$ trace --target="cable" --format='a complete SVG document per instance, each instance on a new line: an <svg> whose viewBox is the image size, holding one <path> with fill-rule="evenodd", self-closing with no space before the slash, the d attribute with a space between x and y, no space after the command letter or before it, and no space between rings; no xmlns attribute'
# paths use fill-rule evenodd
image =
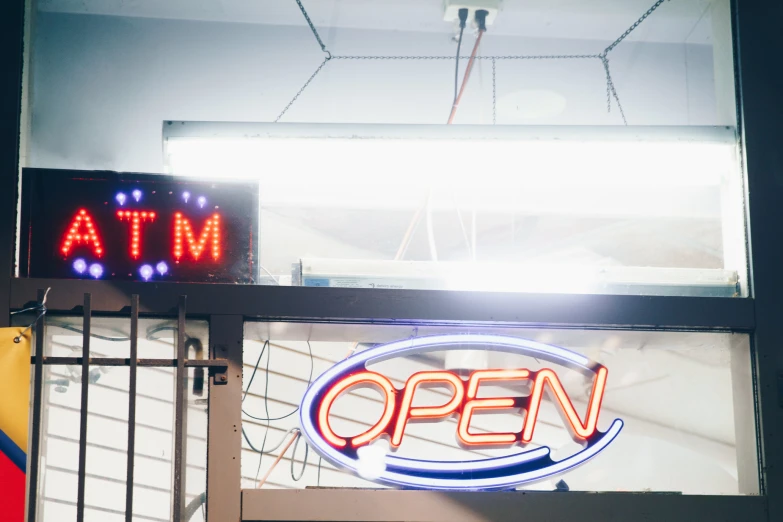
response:
<svg viewBox="0 0 783 522"><path fill-rule="evenodd" d="M438 259L434 233L434 226L432 216L432 191L431 189L427 196L426 211L426 224L429 248L432 261L437 261Z"/></svg>
<svg viewBox="0 0 783 522"><path fill-rule="evenodd" d="M322 459L323 458L319 456L319 458L317 470L317 486L320 487L321 467Z"/></svg>
<svg viewBox="0 0 783 522"><path fill-rule="evenodd" d="M275 285L280 286L280 284L271 273L263 265L259 264L258 266L270 277Z"/></svg>
<svg viewBox="0 0 783 522"><path fill-rule="evenodd" d="M244 402L247 395L254 379L256 373L260 364L261 359L270 341L265 341L256 363L252 374L247 387L243 395L242 399L242 403Z"/></svg>
<svg viewBox="0 0 783 522"><path fill-rule="evenodd" d="M291 459L290 469L290 473L291 477L294 482L298 482L303 476L306 469L308 456L309 456L309 446L305 441L305 453L303 461L301 471L297 477L294 472L294 467L295 457L299 441L301 438L301 431L297 435L292 452Z"/></svg>
<svg viewBox="0 0 783 522"><path fill-rule="evenodd" d="M457 109L465 90L482 38L486 30L485 20L488 13L486 10L478 10L476 13L476 20L479 26L479 31L478 36L474 45L458 95L454 101L450 115L447 123L452 124L456 115Z"/></svg>
<svg viewBox="0 0 783 522"><path fill-rule="evenodd" d="M462 40L469 10L466 8L461 8L458 12L460 29L457 48L456 57L454 88L454 96L453 103L455 102L458 94L459 72L459 62Z"/></svg>
<svg viewBox="0 0 783 522"><path fill-rule="evenodd" d="M266 417L269 418L268 401L269 370L271 355L271 346L269 346L269 351L267 354L266 373L264 397L264 404ZM268 435L270 425L270 421L267 421L264 437L262 441L261 449L259 453L259 461L255 480L257 483L263 459L264 451ZM243 413L245 413L243 408Z"/></svg>
<svg viewBox="0 0 783 522"><path fill-rule="evenodd" d="M163 339L161 338L152 337L153 334L163 331L177 331L177 327L171 326L160 326L162 327L157 327L151 330L147 333L146 339L152 341L157 341ZM83 330L65 323L53 322L47 322L47 326L54 327L77 333L83 335ZM125 342L130 341L130 337L112 337L91 333L89 337L111 342ZM186 334L186 340L191 338Z"/></svg>
<svg viewBox="0 0 783 522"><path fill-rule="evenodd" d="M266 412L267 417L264 418L255 416L250 414L243 408L241 413L252 419L263 422L269 422L282 420L291 416L298 412L298 406L294 410L287 414L279 417L271 418L269 417L268 408ZM310 361L310 372L307 385L307 389L311 385L314 368L314 359L311 347L310 342L306 341L308 346ZM268 395L269 356L268 354L266 372L267 379L264 399L266 405ZM269 355L271 353L271 345L269 345Z"/></svg>
<svg viewBox="0 0 783 522"><path fill-rule="evenodd" d="M288 435L295 431L298 431L298 428L294 427L285 432L279 443L273 447L269 449L265 449L263 453L266 454L272 453L281 447L285 441ZM259 454L263 452L254 446L245 432L244 428L241 429L243 437L250 447L251 451Z"/></svg>
<svg viewBox="0 0 783 522"><path fill-rule="evenodd" d="M277 465L283 457L292 444L300 437L300 433L298 431L289 441L277 457L270 468L264 476L260 481L258 481L257 489L262 488L264 484L267 480Z"/></svg>
<svg viewBox="0 0 783 522"><path fill-rule="evenodd" d="M206 502L206 492L202 492L202 493L192 499L187 505L183 514L183 518L186 522L190 521L197 511L201 508L203 514L203 507Z"/></svg>

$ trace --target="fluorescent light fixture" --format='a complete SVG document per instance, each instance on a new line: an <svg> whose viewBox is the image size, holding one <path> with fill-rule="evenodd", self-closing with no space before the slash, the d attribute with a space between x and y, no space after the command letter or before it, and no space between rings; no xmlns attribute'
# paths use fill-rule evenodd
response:
<svg viewBox="0 0 783 522"><path fill-rule="evenodd" d="M167 173L210 178L234 178L259 180L262 207L320 207L387 209L419 208L425 195L430 191L432 209L452 209L456 206L480 210L526 212L538 214L622 215L720 217L720 187L727 179L739 175L736 132L729 127L579 127L396 125L168 122L164 126L164 154Z"/></svg>
<svg viewBox="0 0 783 522"><path fill-rule="evenodd" d="M306 286L361 288L421 289L548 293L655 295L731 297L738 295L739 281L736 271L718 269L663 268L645 267L593 266L552 264L542 265L478 262L387 261L380 260L313 259L301 259L301 285Z"/></svg>

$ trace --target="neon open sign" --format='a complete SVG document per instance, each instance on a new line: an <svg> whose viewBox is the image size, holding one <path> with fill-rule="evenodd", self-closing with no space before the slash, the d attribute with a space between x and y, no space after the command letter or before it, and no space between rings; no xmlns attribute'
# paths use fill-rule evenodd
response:
<svg viewBox="0 0 783 522"><path fill-rule="evenodd" d="M24 173L22 217L22 275L39 277L247 283L254 282L254 264L257 254L258 193L256 184L217 183L162 176L28 169Z"/></svg>
<svg viewBox="0 0 783 522"><path fill-rule="evenodd" d="M395 450L401 445L407 424L412 421L437 420L458 415L455 435L461 446L468 448L521 446L521 450L508 456L456 461L419 460L395 455L383 455L382 470L374 479L381 483L395 486L434 489L471 490L507 489L563 473L588 461L609 445L621 431L624 422L616 418L605 432L598 431L598 422L608 374L608 369L577 353L558 347L518 338L489 335L441 335L403 340L368 349L337 364L322 374L306 392L299 408L302 430L312 447L322 456L336 466L356 472L360 470L362 449L381 437L386 437ZM472 372L466 381L450 371L426 371L411 375L402 389L396 388L388 377L367 369L368 365L398 357L449 349L488 349L525 355L575 370L592 377L593 382L585 414L580 415L553 368L544 368L534 371L526 369L480 370ZM330 411L337 397L358 386L370 386L381 391L385 408L379 420L364 432L350 437L338 435L330 424ZM547 446L523 449L534 440L540 408L546 394L562 413L564 424L574 441L582 446L581 450L565 458L554 461ZM521 432L477 433L471 430L471 419L476 412L517 410L523 418ZM524 397L479 397L480 387L491 384L516 382L530 384L530 394ZM437 406L412 406L416 391L425 385L443 385L451 390L447 401Z"/></svg>

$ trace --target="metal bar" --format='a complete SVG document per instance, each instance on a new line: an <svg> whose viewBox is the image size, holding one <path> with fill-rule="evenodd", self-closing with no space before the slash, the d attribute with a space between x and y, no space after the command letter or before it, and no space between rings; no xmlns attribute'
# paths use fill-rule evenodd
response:
<svg viewBox="0 0 783 522"><path fill-rule="evenodd" d="M130 349L130 367L129 384L128 435L126 477L126 499L125 516L126 522L132 522L133 514L134 473L135 445L136 407L138 352L139 296L135 294L131 299Z"/></svg>
<svg viewBox="0 0 783 522"><path fill-rule="evenodd" d="M177 121L163 127L165 139L188 138L225 138L257 136L267 138L326 139L347 139L359 136L363 138L412 140L419 139L498 139L531 142L546 139L582 142L639 142L661 140L669 142L699 142L736 144L736 129L725 126L634 126L632 132L622 126L593 125L589 126L519 125L490 126L478 124L451 126L436 124L369 124L335 123L324 124L310 123L286 123ZM25 169L31 172L43 171L48 172L44 169Z"/></svg>
<svg viewBox="0 0 783 522"><path fill-rule="evenodd" d="M77 522L84 522L85 494L86 466L87 440L88 398L90 370L89 366L91 315L91 295L87 292L84 296L83 312L82 365L81 388L80 429L78 467L77 502L77 509L76 518Z"/></svg>
<svg viewBox="0 0 783 522"><path fill-rule="evenodd" d="M174 446L174 482L173 487L172 522L181 522L185 507L185 478L186 449L185 444L187 435L186 430L186 377L185 360L186 354L185 337L187 297L183 295L179 296L177 338L177 367L175 380L176 384Z"/></svg>
<svg viewBox="0 0 783 522"><path fill-rule="evenodd" d="M35 342L33 388L33 399L30 450L28 461L28 492L27 520L33 522L37 521L37 503L40 449L42 409L43 375L43 357L45 346L44 342L45 336L44 330L45 317L41 317L37 322L35 328ZM38 302L42 302L45 294L45 290L38 290Z"/></svg>
<svg viewBox="0 0 783 522"><path fill-rule="evenodd" d="M780 267L783 256L783 243L780 236L780 224L783 220L783 185L780 174L783 170L783 158L779 145L783 139L783 131L779 123L783 118L783 101L780 95L780 87L783 83L783 68L769 66L768 57L783 54L783 39L780 35L779 23L783 16L783 3L758 0L734 1L735 61L741 65L740 95L743 106L741 112L744 130L744 147L747 184L749 220L749 237L751 249L751 284L756 305L756 329L754 333L755 368L757 377L760 446L762 450L762 480L770 521L783 520L783 409L778 385L783 371L783 323L780 311L780 300L783 293L783 272Z"/></svg>
<svg viewBox="0 0 783 522"><path fill-rule="evenodd" d="M207 476L207 520L211 522L239 521L241 516L241 421L242 381L243 365L242 356L243 348L244 318L240 315L215 315L210 318L210 357L223 356L230 362L226 374L228 381L224 384L215 383L215 375L210 377L208 397Z"/></svg>
<svg viewBox="0 0 783 522"><path fill-rule="evenodd" d="M17 0L9 2L0 2L0 18L3 22L3 29L0 33L0 70L4 71L0 79L0 224L0 303L0 326L10 326L9 306L10 282L14 274L15 241L20 145L20 125L23 61L24 22L25 2Z"/></svg>
<svg viewBox="0 0 783 522"><path fill-rule="evenodd" d="M759 496L681 495L646 493L543 492L535 491L491 492L461 492L394 490L358 490L348 488L264 490L260 489L242 490L242 521L276 521L285 520L308 521L373 521L404 520L412 522L427 522L435 520L458 520L462 522L516 522L522 520L578 520L582 522L631 521L650 520L676 522L708 521L713 522L760 522L766 520L766 498Z"/></svg>
<svg viewBox="0 0 783 522"><path fill-rule="evenodd" d="M152 285L145 283L69 280L41 280L20 278L12 281L12 308L21 309L35 300L35 290L40 287L51 286L47 306L50 312L70 313L80 303L73 296L83 289L92 292L96 312L117 313L126 309L130 294L139 293L142 306L141 313L172 316L176 311L178 294L187 293L190 316L208 316L214 314L237 315L275 320L393 324L402 322L434 324L460 323L464 325L477 324L560 325L577 328L612 328L721 330L748 331L754 328L755 305L752 299L615 295L578 295L364 289L158 283Z"/></svg>
<svg viewBox="0 0 783 522"><path fill-rule="evenodd" d="M225 359L201 360L193 359L185 359L185 368L195 367L215 369L224 369L228 367L228 361ZM132 366L134 359L124 358L89 358L89 365L94 366L115 367ZM135 364L140 367L177 367L177 359L135 359ZM81 365L83 361L83 357L65 357L43 356L43 365ZM31 364L35 364L35 357L31 355Z"/></svg>

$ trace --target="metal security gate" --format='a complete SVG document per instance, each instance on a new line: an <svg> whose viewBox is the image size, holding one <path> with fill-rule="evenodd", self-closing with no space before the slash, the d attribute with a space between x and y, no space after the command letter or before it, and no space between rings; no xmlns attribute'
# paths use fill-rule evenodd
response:
<svg viewBox="0 0 783 522"><path fill-rule="evenodd" d="M137 371L138 367L175 367L175 410L172 521L189 520L184 493L185 489L184 456L186 452L186 413L185 402L186 368L208 369L210 381L222 385L227 384L227 360L223 358L187 359L186 326L186 296L179 296L177 311L176 342L176 359L150 359L138 358L139 295L132 295L130 299L130 358L93 358L90 351L91 331L93 314L91 293L84 294L82 309L83 316L81 357L57 357L44 355L44 346L46 323L46 293L39 289L37 303L29 309L38 313L35 323L35 351L30 360L34 370L33 386L32 429L28 494L28 519L36 520L38 505L43 384L43 366L48 365L81 365L81 397L76 518L80 522L84 520L89 388L91 379L90 366L113 367L128 367L130 371L128 397L128 422L125 519L129 522L133 517L134 467L136 428Z"/></svg>

